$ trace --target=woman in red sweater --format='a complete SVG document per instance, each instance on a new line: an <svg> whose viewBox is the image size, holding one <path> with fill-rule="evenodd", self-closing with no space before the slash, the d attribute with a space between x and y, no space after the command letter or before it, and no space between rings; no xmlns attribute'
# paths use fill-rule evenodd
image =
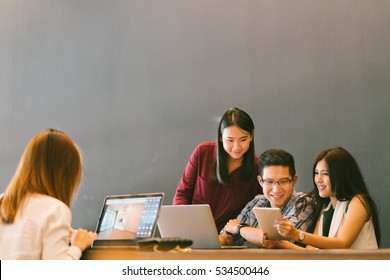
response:
<svg viewBox="0 0 390 280"><path fill-rule="evenodd" d="M173 200L173 204L209 204L211 208L217 228L220 231L230 219L235 218L248 202L256 195L263 192L257 180L257 156L255 155L254 140L254 125L252 120L248 114L239 108L232 108L225 112L220 121L216 141L203 142L198 145L193 152L190 157L179 183Z"/></svg>

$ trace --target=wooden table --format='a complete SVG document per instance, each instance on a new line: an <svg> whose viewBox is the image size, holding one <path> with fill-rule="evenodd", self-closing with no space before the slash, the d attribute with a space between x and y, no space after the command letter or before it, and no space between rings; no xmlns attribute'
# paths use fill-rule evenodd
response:
<svg viewBox="0 0 390 280"><path fill-rule="evenodd" d="M370 250L339 249L306 251L297 250L277 249L222 249L216 250L212 249L208 250L192 249L186 252L154 252L140 251L121 248L93 248L86 250L83 254L82 259L91 260L390 260L390 248Z"/></svg>

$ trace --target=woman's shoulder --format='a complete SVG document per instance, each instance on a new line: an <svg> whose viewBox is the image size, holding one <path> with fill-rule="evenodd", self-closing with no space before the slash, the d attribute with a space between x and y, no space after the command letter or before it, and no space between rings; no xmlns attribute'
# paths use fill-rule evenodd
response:
<svg viewBox="0 0 390 280"><path fill-rule="evenodd" d="M215 141L206 141L199 143L197 146L197 148L214 149L216 146L216 145Z"/></svg>
<svg viewBox="0 0 390 280"><path fill-rule="evenodd" d="M50 211L55 211L61 209L66 209L70 211L69 207L61 201L53 197L47 195L35 193L28 196L26 200L26 208L32 208L37 209L41 208L44 209L49 212Z"/></svg>
<svg viewBox="0 0 390 280"><path fill-rule="evenodd" d="M351 198L351 199L343 201L338 201L338 204L343 205L348 208L351 205L361 205L365 206L367 202L364 196L360 194L356 194L356 195Z"/></svg>
<svg viewBox="0 0 390 280"><path fill-rule="evenodd" d="M351 200L347 201L347 210L350 205L360 205L367 209L369 208L368 203L368 202L364 196L360 194L356 194Z"/></svg>
<svg viewBox="0 0 390 280"><path fill-rule="evenodd" d="M62 219L71 220L71 211L69 207L58 199L51 197L47 195L39 194L30 194L26 199L23 205L21 211L17 215L21 221L34 221L34 224L38 226L46 224L48 220L57 220Z"/></svg>
<svg viewBox="0 0 390 280"><path fill-rule="evenodd" d="M339 209L340 212L349 213L350 211L348 210L353 209L353 212L357 211L358 212L362 211L366 212L368 216L368 208L367 201L363 195L358 194L348 200L342 201L337 201L336 207L334 208Z"/></svg>
<svg viewBox="0 0 390 280"><path fill-rule="evenodd" d="M195 149L195 152L206 153L214 153L215 149L216 149L216 145L215 141L206 141L198 144Z"/></svg>

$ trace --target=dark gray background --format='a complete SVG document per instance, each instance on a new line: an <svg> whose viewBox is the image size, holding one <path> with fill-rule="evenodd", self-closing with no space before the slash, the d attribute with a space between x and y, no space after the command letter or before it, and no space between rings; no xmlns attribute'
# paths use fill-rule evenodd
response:
<svg viewBox="0 0 390 280"><path fill-rule="evenodd" d="M349 150L359 162L373 196L379 207L384 247L390 247L389 201L390 193L388 138L390 134L389 119L390 89L390 2L357 0L332 1L312 0L279 1L241 0L140 0L136 1L68 0L0 0L0 120L1 124L0 147L0 191L4 190L12 176L26 144L35 133L49 127L64 129L81 147L84 154L84 180L73 206L73 226L94 229L104 195L162 191L166 193L165 204L170 204L183 169L193 148L201 141L214 139L219 118L226 109L236 105L248 112L256 123L255 143L257 154L271 147L281 147L295 155L299 176L297 190L306 191L312 190L311 167L316 154L325 147L339 145Z"/></svg>

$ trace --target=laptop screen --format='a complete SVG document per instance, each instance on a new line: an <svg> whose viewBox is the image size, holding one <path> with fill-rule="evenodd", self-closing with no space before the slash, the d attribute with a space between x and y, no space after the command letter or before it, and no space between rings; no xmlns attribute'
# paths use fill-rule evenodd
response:
<svg viewBox="0 0 390 280"><path fill-rule="evenodd" d="M105 197L102 209L96 230L98 240L127 240L149 238L153 237L156 228L156 224L160 208L162 204L164 195L163 193L148 193L147 194L113 195Z"/></svg>

